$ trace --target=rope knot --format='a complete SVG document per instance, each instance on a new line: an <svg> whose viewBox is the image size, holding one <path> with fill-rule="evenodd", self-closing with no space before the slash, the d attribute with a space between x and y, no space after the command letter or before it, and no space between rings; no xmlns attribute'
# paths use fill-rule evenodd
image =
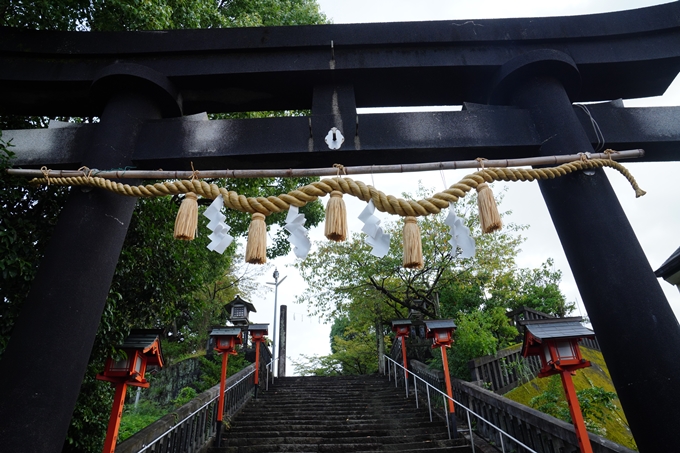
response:
<svg viewBox="0 0 680 453"><path fill-rule="evenodd" d="M613 160L612 158L612 154L619 154L619 152L615 150L611 149L607 149L603 151L603 155L604 154L610 159L608 160Z"/></svg>
<svg viewBox="0 0 680 453"><path fill-rule="evenodd" d="M45 166L42 166L40 169L43 174L43 175L46 180L46 183L49 187L50 183L49 174L50 170Z"/></svg>
<svg viewBox="0 0 680 453"><path fill-rule="evenodd" d="M191 165L192 171L191 179L192 183L195 179L199 179L199 171L194 168L194 166L193 162L191 162Z"/></svg>
<svg viewBox="0 0 680 453"><path fill-rule="evenodd" d="M481 170L484 170L485 168L485 164L483 163L489 159L479 157L475 159L480 165Z"/></svg>
<svg viewBox="0 0 680 453"><path fill-rule="evenodd" d="M337 171L336 176L340 176L342 171L343 176L344 175L347 175L346 168L341 164L336 163L332 165L334 169L335 167Z"/></svg>

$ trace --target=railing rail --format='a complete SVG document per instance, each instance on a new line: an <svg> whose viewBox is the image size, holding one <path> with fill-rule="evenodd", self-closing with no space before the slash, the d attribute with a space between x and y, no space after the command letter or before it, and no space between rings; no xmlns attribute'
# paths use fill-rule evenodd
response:
<svg viewBox="0 0 680 453"><path fill-rule="evenodd" d="M432 401L431 394L440 395L442 399L442 404L449 434L449 438L451 438L451 428L447 411L447 400L453 401L455 406L458 411L456 416L460 416L460 409L464 410L467 421L472 449L473 453L475 452L474 436L472 426L472 418L477 423L484 423L490 428L496 431L500 440L501 452L506 453L505 442L505 438L512 441L515 445L523 447L527 453L539 453L506 432L482 416L463 404L450 397L445 393L417 374L412 371L408 371L401 365L388 356L383 356L386 362L385 370L390 380L392 379L392 370L394 375L395 386L399 384L399 375L406 389L406 396L409 397L407 376L412 376L414 383L415 403L417 408L419 405L418 384L421 384L425 390L427 396L428 406L430 413L430 418L432 421ZM400 373L398 369L402 370Z"/></svg>
<svg viewBox="0 0 680 453"><path fill-rule="evenodd" d="M194 399L174 412L160 419L117 446L115 453L195 453L203 450L216 434L217 406L219 395L219 384ZM233 376L228 380L224 395L224 413L229 417L234 416L251 398L254 394L254 376L258 371L268 390L269 380L273 382L274 376L271 372L274 364L272 360L257 371L253 364Z"/></svg>

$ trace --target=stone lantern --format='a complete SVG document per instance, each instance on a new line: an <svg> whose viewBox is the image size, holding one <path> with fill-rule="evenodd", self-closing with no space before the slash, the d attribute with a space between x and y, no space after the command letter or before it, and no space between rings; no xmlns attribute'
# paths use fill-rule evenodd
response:
<svg viewBox="0 0 680 453"><path fill-rule="evenodd" d="M254 305L242 299L237 294L236 298L224 306L230 311L230 318L231 322L235 325L245 326L249 324L249 312L256 312Z"/></svg>

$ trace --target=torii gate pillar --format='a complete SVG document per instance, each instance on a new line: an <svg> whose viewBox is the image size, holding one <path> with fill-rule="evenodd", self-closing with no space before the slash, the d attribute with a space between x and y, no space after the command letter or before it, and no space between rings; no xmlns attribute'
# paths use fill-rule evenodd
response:
<svg viewBox="0 0 680 453"><path fill-rule="evenodd" d="M135 197L124 197L99 189L86 191L74 187L60 216L31 289L2 358L2 368L6 371L0 374L0 388L10 391L3 394L0 406L0 443L3 452L57 453L61 452L94 341L119 256L136 202ZM167 80L147 69L133 65L114 65L94 84L92 94L105 104L98 129L83 163L93 168L116 168L132 164L130 158L140 126L144 120L160 118L181 112L169 93ZM36 331L45 339L31 354L31 359L58 379L58 385L51 385L42 372L23 373L21 377L10 371L24 369L26 364L26 345L34 342Z"/></svg>
<svg viewBox="0 0 680 453"><path fill-rule="evenodd" d="M677 422L680 418L680 387L673 384L673 377L680 376L680 362L677 357L680 340L680 326L669 304L604 172L600 169L590 176L581 172L551 180L538 182L581 294L638 447L642 452L671 451L677 444ZM492 102L509 103L529 110L544 143L541 147L542 156L592 151L592 147L572 107L569 95L578 89L579 75L575 65L569 56L560 52L547 50L530 52L507 63L500 71L496 88L491 97ZM644 367L638 361L645 357Z"/></svg>

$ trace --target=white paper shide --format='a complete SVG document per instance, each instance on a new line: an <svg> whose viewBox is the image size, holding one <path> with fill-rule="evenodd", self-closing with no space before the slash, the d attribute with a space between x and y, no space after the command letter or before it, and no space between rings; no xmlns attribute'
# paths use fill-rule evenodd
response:
<svg viewBox="0 0 680 453"><path fill-rule="evenodd" d="M217 197L205 211L203 215L209 219L210 221L207 226L212 232L208 237L211 242L206 246L210 250L222 254L234 239L233 236L229 235L230 227L224 223L226 216L220 212L223 205L223 198L221 195Z"/></svg>
<svg viewBox="0 0 680 453"><path fill-rule="evenodd" d="M296 256L301 259L305 258L309 252L311 247L311 242L308 237L308 231L304 227L305 222L306 220L304 214L300 214L298 207L291 205L290 207L285 221L286 223L284 227L290 234L288 240L293 247L293 251Z"/></svg>
<svg viewBox="0 0 680 453"><path fill-rule="evenodd" d="M452 247L449 253L452 257L456 257L457 249L460 248L462 252L458 256L462 258L469 258L475 256L475 241L470 235L470 230L463 222L461 218L457 217L455 213L454 204L450 202L449 207L448 215L445 220L445 224L449 226L451 238L448 242Z"/></svg>
<svg viewBox="0 0 680 453"><path fill-rule="evenodd" d="M383 232L378 217L374 215L375 209L375 205L371 199L366 207L359 216L358 218L365 224L361 231L368 235L367 236L366 243L372 246L371 254L377 257L384 257L389 250L390 240L390 235Z"/></svg>

